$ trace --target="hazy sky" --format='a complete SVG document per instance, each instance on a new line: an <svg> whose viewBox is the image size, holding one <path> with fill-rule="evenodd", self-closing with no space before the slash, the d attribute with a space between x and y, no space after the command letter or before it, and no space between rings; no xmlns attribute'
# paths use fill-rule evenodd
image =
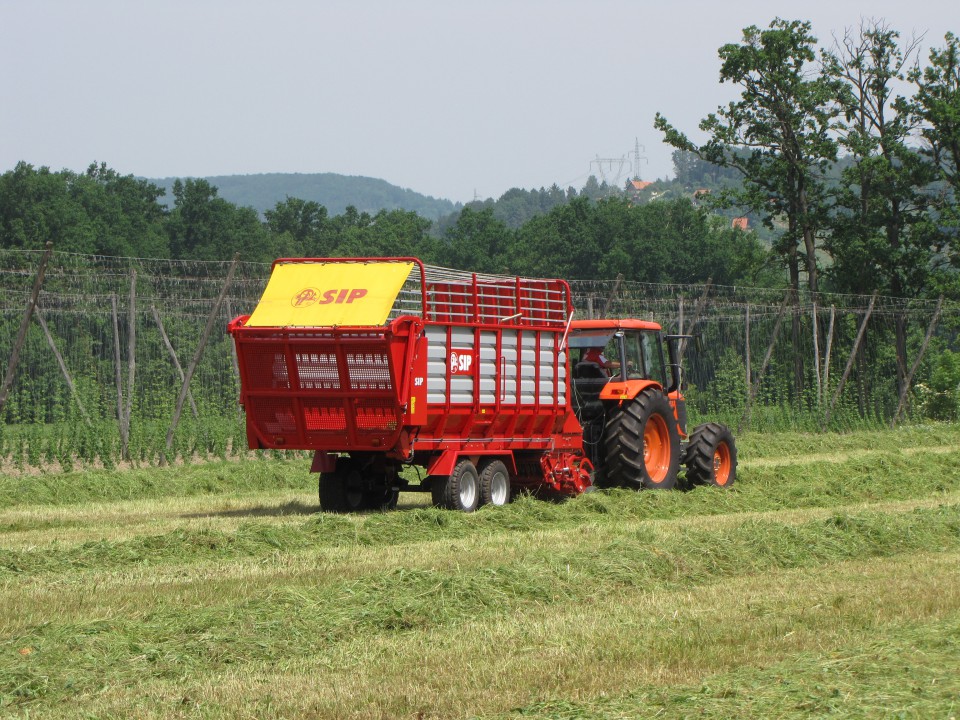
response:
<svg viewBox="0 0 960 720"><path fill-rule="evenodd" d="M923 59L931 46L942 46L945 31L960 33L960 5L956 0L782 1L500 0L62 0L0 0L0 173L20 162L81 171L96 160L121 172L151 177L290 172L328 172L375 177L422 193L459 201L498 196L512 187L581 186L590 173L599 175L596 158L626 158L627 162L602 165L609 179L630 175L636 141L642 146L639 173L646 180L671 174L670 150L651 126L658 110L680 128L692 132L701 118L735 96L731 87L719 85L717 48L740 39L746 25L767 26L774 17L810 20L823 47L865 18L883 18L904 36L925 33Z"/></svg>

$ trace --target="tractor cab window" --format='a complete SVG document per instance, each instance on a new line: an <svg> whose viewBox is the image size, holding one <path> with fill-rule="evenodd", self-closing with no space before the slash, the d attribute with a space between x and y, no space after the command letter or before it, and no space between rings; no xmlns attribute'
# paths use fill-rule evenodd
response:
<svg viewBox="0 0 960 720"><path fill-rule="evenodd" d="M664 366L661 341L658 333L652 332L643 332L641 335L641 343L645 360L645 366L647 369L647 377L655 380L665 388L668 384Z"/></svg>
<svg viewBox="0 0 960 720"><path fill-rule="evenodd" d="M620 365L619 350L617 339L612 331L597 331L581 333L570 338L569 344L573 363L573 378L608 378L611 374L615 374Z"/></svg>
<svg viewBox="0 0 960 720"><path fill-rule="evenodd" d="M664 386L666 386L661 350L658 336L656 332L648 331L630 332L625 335L624 340L628 379L652 379Z"/></svg>

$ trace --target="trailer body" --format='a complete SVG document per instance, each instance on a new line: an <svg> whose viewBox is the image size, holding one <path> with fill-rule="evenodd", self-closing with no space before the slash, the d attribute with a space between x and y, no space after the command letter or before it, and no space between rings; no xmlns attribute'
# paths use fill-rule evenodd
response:
<svg viewBox="0 0 960 720"><path fill-rule="evenodd" d="M502 484L505 467L511 490L545 488L564 494L577 494L590 485L590 464L583 454L582 430L571 405L566 345L573 309L566 281L478 275L427 268L415 258L288 258L276 260L268 289L253 315L234 318L228 328L235 341L241 380L241 402L246 412L248 444L252 448L314 450L313 469L326 478L338 505L374 505L399 490L432 490L436 499L451 476L470 485L476 476L478 501L482 500L485 471ZM426 480L415 487L399 472L405 464L422 467Z"/></svg>

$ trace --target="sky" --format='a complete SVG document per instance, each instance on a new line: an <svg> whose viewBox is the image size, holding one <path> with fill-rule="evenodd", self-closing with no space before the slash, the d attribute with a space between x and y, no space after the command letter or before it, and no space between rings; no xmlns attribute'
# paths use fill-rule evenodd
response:
<svg viewBox="0 0 960 720"><path fill-rule="evenodd" d="M672 176L671 151L652 124L657 111L696 140L699 120L736 97L735 88L719 83L718 47L740 40L744 26L766 27L775 18L809 20L823 48L865 20L882 19L904 37L922 36L922 60L949 30L960 35L960 7L955 0L807 0L803 3L774 0L650 2L643 0L148 0L0 0L0 173L20 163L79 171L101 161L120 173L155 178L286 172L333 173L379 178L420 193L461 202L499 196L511 188L582 187L589 175L619 183L636 173L646 180Z"/></svg>

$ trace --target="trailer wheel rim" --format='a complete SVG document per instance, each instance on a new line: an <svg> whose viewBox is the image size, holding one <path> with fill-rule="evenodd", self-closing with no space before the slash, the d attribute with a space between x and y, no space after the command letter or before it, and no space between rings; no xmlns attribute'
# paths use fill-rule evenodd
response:
<svg viewBox="0 0 960 720"><path fill-rule="evenodd" d="M729 480L732 467L730 449L726 442L720 442L715 449L713 456L713 467L715 483L719 486L725 486Z"/></svg>
<svg viewBox="0 0 960 720"><path fill-rule="evenodd" d="M650 415L645 427L643 439L644 449L644 463L651 481L657 483L662 482L669 472L671 457L671 448L669 432L665 419L658 414Z"/></svg>
<svg viewBox="0 0 960 720"><path fill-rule="evenodd" d="M499 471L494 473L490 480L490 504L497 506L505 505L509 498L509 490L510 486L509 479L505 473Z"/></svg>
<svg viewBox="0 0 960 720"><path fill-rule="evenodd" d="M460 478L458 492L461 505L466 508L472 508L476 505L478 492L479 492L478 481L475 474L469 473L463 473Z"/></svg>

